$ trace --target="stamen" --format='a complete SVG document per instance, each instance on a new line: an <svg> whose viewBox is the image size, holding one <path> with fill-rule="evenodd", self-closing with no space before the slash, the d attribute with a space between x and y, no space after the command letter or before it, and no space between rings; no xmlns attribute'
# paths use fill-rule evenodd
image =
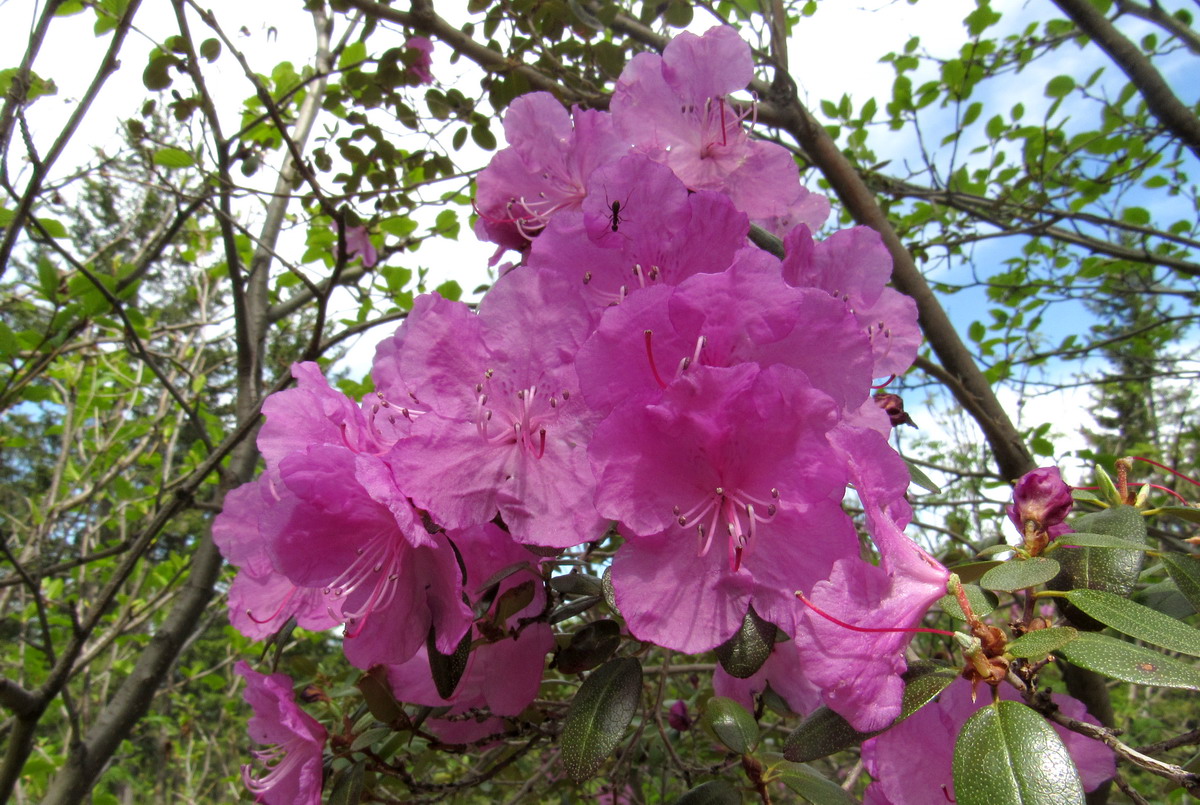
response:
<svg viewBox="0 0 1200 805"><path fill-rule="evenodd" d="M648 329L644 331L644 340L649 363L653 377L661 389L666 389L668 384L663 381L657 369L654 359L652 349L652 331Z"/></svg>
<svg viewBox="0 0 1200 805"><path fill-rule="evenodd" d="M949 631L923 627L865 627L857 626L844 622L822 610L814 604L801 591L796 591L795 596L802 602L819 615L835 624L853 631L868 633L908 633L917 632L938 634L953 637L954 633Z"/></svg>

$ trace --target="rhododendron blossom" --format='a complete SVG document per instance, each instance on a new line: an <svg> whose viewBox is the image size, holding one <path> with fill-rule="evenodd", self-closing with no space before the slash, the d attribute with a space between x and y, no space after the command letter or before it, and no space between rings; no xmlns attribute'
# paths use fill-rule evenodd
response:
<svg viewBox="0 0 1200 805"><path fill-rule="evenodd" d="M291 678L284 674L265 675L255 671L243 660L234 665L236 671L248 683L243 696L254 712L248 724L250 738L261 744L274 746L269 749L252 752L266 768L266 773L254 777L250 764L242 767L243 781L257 801L271 805L318 805L321 801L323 752L327 737L326 729L295 704Z"/></svg>

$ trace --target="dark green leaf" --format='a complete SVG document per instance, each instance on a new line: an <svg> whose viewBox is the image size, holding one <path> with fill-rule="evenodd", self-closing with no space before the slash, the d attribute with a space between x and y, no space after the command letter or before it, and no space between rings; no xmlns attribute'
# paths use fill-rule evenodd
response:
<svg viewBox="0 0 1200 805"><path fill-rule="evenodd" d="M964 584L978 580L989 571L993 568L1004 563L998 560L988 560L990 561L974 562L962 564L949 569L959 576L960 581Z"/></svg>
<svg viewBox="0 0 1200 805"><path fill-rule="evenodd" d="M1098 590L1081 589L1068 592L1067 597L1070 602L1093 618L1122 633L1159 647L1193 656L1200 656L1200 632L1178 620L1120 596Z"/></svg>
<svg viewBox="0 0 1200 805"><path fill-rule="evenodd" d="M431 626L427 639L427 654L432 675L438 694L444 699L449 699L462 678L470 654L473 630L469 628L451 655L442 654L436 647L436 634Z"/></svg>
<svg viewBox="0 0 1200 805"><path fill-rule="evenodd" d="M718 660L727 673L736 678L746 679L757 672L768 659L773 649L777 628L774 624L762 619L751 607L748 611L738 632L730 640L715 649Z"/></svg>
<svg viewBox="0 0 1200 805"><path fill-rule="evenodd" d="M479 147L487 151L491 151L495 149L497 145L496 137L485 124L472 126L471 133L471 138Z"/></svg>
<svg viewBox="0 0 1200 805"><path fill-rule="evenodd" d="M364 789L365 767L365 761L359 761L335 774L332 780L328 783L330 791L328 801L329 805L357 805L361 800Z"/></svg>
<svg viewBox="0 0 1200 805"><path fill-rule="evenodd" d="M1094 633L1084 633L1058 651L1068 662L1113 678L1137 684L1200 690L1200 671L1192 665L1125 641Z"/></svg>
<svg viewBox="0 0 1200 805"><path fill-rule="evenodd" d="M978 710L964 725L956 743L953 762L954 796L959 805L1084 805L1084 795L1078 773L1070 756L1058 735L1040 715L1025 705L1015 701L1002 701Z"/></svg>
<svg viewBox="0 0 1200 805"><path fill-rule="evenodd" d="M559 671L566 674L580 673L595 667L610 657L621 644L621 630L619 624L608 619L591 622L576 630L567 646L561 649L556 657L555 664Z"/></svg>
<svg viewBox="0 0 1200 805"><path fill-rule="evenodd" d="M990 570L980 579L979 584L984 589L1007 591L1013 591L1037 586L1043 584L1058 575L1060 568L1059 563L1053 559L1042 557L1032 557L1028 559L1012 559Z"/></svg>
<svg viewBox="0 0 1200 805"><path fill-rule="evenodd" d="M1159 508L1158 511L1163 514L1167 514L1175 516L1190 522L1200 523L1200 508L1177 506L1165 506Z"/></svg>
<svg viewBox="0 0 1200 805"><path fill-rule="evenodd" d="M1200 612L1200 558L1190 554L1164 553L1162 559L1172 580L1176 583L1179 590L1196 610Z"/></svg>
<svg viewBox="0 0 1200 805"><path fill-rule="evenodd" d="M1007 652L1015 657L1034 659L1040 659L1057 650L1076 638L1079 634L1076 629L1069 627L1051 627L1030 632L1008 643Z"/></svg>
<svg viewBox="0 0 1200 805"><path fill-rule="evenodd" d="M758 727L754 717L739 704L731 699L717 696L711 699L706 707L702 723L726 747L737 754L745 754L751 751L758 742Z"/></svg>
<svg viewBox="0 0 1200 805"><path fill-rule="evenodd" d="M639 704L642 690L642 668L635 658L619 658L610 661L592 673L579 688L566 716L561 739L561 753L567 773L573 781L581 782L593 776L620 741Z"/></svg>
<svg viewBox="0 0 1200 805"><path fill-rule="evenodd" d="M1126 550L1106 548L1064 547L1054 550L1054 556L1062 567L1062 573L1048 585L1055 590L1099 589L1123 596L1130 596L1141 570L1145 556L1143 550ZM1141 546L1147 543L1145 521L1140 512L1131 506L1121 505L1106 510L1078 517L1071 524L1075 531L1113 536ZM1056 604L1074 627L1095 631L1104 628L1102 624L1079 610L1066 600L1057 599Z"/></svg>
<svg viewBox="0 0 1200 805"><path fill-rule="evenodd" d="M373 667L356 682L356 686L361 692L370 712L375 719L395 730L411 729L411 724L402 707L396 699L388 682L386 666L379 665Z"/></svg>

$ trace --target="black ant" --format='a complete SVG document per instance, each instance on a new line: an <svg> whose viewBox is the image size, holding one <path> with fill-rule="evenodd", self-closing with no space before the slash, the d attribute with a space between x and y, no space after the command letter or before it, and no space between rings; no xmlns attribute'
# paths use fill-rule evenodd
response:
<svg viewBox="0 0 1200 805"><path fill-rule="evenodd" d="M612 232L618 232L619 225L622 221L621 213L622 209L627 209L628 201L628 195L624 202L620 201L613 201L609 203L606 194L606 203L611 207L611 211L607 216Z"/></svg>

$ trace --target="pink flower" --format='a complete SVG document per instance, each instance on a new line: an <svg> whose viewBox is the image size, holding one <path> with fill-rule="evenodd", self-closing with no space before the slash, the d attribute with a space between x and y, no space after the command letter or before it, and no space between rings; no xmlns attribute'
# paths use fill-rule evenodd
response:
<svg viewBox="0 0 1200 805"><path fill-rule="evenodd" d="M978 701L972 703L970 682L960 677L944 690L936 702L927 705L904 722L862 745L862 757L865 767L875 780L867 789L865 802L875 805L920 805L954 801L952 766L955 740L962 726L974 712L988 704L989 698L981 695ZM1064 743L1079 772L1084 789L1091 792L1116 772L1112 751L1103 744L1057 725L1052 725ZM1078 700L1064 695L1051 697L1066 716L1098 725ZM1019 700L1019 694L1008 685L1001 687L1000 698L1007 700Z"/></svg>
<svg viewBox="0 0 1200 805"><path fill-rule="evenodd" d="M405 41L405 46L410 52L405 60L408 64L409 73L421 84L433 84L434 77L431 71L433 44L429 39L423 36L411 36Z"/></svg>
<svg viewBox="0 0 1200 805"><path fill-rule="evenodd" d="M388 457L401 487L442 526L455 530L491 521L499 512L514 538L523 543L562 548L599 538L607 526L591 504L595 481L585 453L595 418L582 399L572 359L591 327L590 316L579 297L564 290L562 279L520 268L502 277L484 299L477 316L464 305L433 296L420 298L395 338L379 347L374 368L378 386L389 395L407 388L414 418L411 437L398 442Z"/></svg>
<svg viewBox="0 0 1200 805"><path fill-rule="evenodd" d="M783 262L783 274L787 282L798 287L819 288L842 300L853 313L870 339L874 364L873 378L903 373L912 364L921 341L915 302L887 285L892 272L891 257L877 232L863 226L834 232L827 240L814 243L808 226L798 226L784 238L786 257Z"/></svg>
<svg viewBox="0 0 1200 805"><path fill-rule="evenodd" d="M592 172L599 166L615 160L625 152L626 146L614 135L611 117L601 111L573 109L570 113L548 92L525 94L514 100L505 114L504 127L508 147L498 152L477 178L476 205L480 216L475 228L478 236L507 248L524 250L531 239L558 213L578 210L586 194L585 185Z"/></svg>
<svg viewBox="0 0 1200 805"><path fill-rule="evenodd" d="M945 593L949 572L902 532L912 511L902 497L909 478L903 462L877 431L842 429L835 436L857 493L866 512L869 531L878 548L881 560L877 566L853 556L837 561L829 578L816 584L808 596L813 605L849 625L873 629L910 629L918 625L931 605ZM900 676L906 670L905 651L913 635L908 631L860 632L831 621L802 604L802 624L793 637L802 660L798 671L820 689L823 702L862 732L884 728L899 714L904 686Z"/></svg>
<svg viewBox="0 0 1200 805"><path fill-rule="evenodd" d="M750 48L731 27L714 27L699 37L685 31L669 42L662 55L643 53L636 55L624 69L614 90L611 106L618 129L639 151L669 167L692 191L711 190L728 194L736 206L756 221L769 223L793 216L819 227L829 207L809 203L810 195L800 186L797 166L789 151L776 144L750 139L740 123L744 116L729 105L725 96L745 88L754 74Z"/></svg>
<svg viewBox="0 0 1200 805"><path fill-rule="evenodd" d="M365 268L372 268L378 262L378 253L370 239L368 229L364 226L346 227L344 234L346 252L349 259L357 255L361 258L362 263Z"/></svg>
<svg viewBox="0 0 1200 805"><path fill-rule="evenodd" d="M235 664L235 671L247 681L244 698L254 711L248 725L248 733L257 743L274 746L270 749L252 752L266 768L266 774L256 778L251 775L252 768L249 764L242 766L243 782L259 802L275 805L319 805L321 800L323 751L327 736L326 730L313 718L295 704L292 679L284 674L265 675L254 671L244 660Z"/></svg>
<svg viewBox="0 0 1200 805"><path fill-rule="evenodd" d="M467 588L474 596L499 571L521 565L528 567L502 579L487 610L482 615L472 634L477 644L471 652L461 680L449 699L441 698L432 679L426 650L422 648L411 660L388 668L388 678L398 700L435 707L451 705L450 710L430 723L430 729L444 741L464 744L504 730L500 717L518 715L534 700L540 687L546 656L555 645L551 628L543 621L521 622L538 617L546 608L546 594L534 555L492 523L448 534L466 564ZM499 622L496 608L508 593L521 585L533 584L533 593L527 605Z"/></svg>
<svg viewBox="0 0 1200 805"><path fill-rule="evenodd" d="M620 404L597 429L589 451L597 478L596 506L602 515L620 521L628 539L613 559L613 581L617 604L635 637L690 654L714 648L737 632L751 603L760 615L790 633L796 624L793 593L827 577L835 561L859 551L852 525L839 506L845 481L826 435L837 419L834 401L811 387L802 372L778 364L763 370L751 363L728 368L699 367L670 384L655 405Z"/></svg>
<svg viewBox="0 0 1200 805"><path fill-rule="evenodd" d="M711 190L692 193L666 167L635 153L596 170L587 183L588 194L582 205L582 218L574 212L561 215L533 242L528 259L529 267L563 276L571 289L583 296L592 309L603 309L647 287L678 284L693 274L722 272L731 265L744 244L749 225L745 214L737 210L727 197Z"/></svg>

